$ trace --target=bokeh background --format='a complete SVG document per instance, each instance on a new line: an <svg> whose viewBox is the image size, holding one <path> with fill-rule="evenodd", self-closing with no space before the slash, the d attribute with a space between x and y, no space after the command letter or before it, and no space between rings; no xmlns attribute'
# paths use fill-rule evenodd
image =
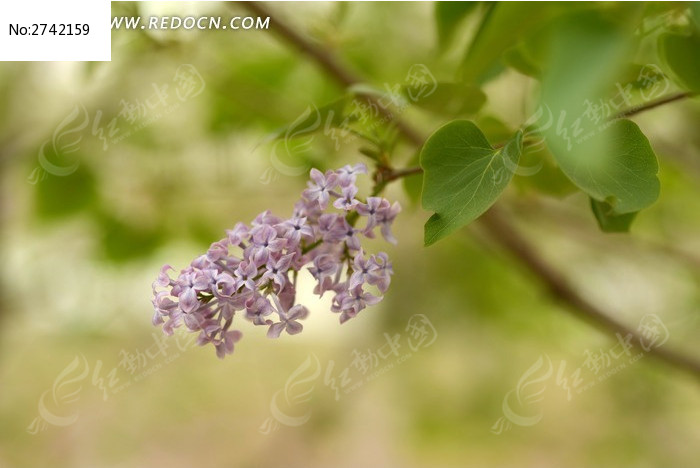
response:
<svg viewBox="0 0 700 468"><path fill-rule="evenodd" d="M364 161L362 141L321 131L294 140L292 151L270 139L278 130L339 97L344 91L310 60L270 31L113 31L112 63L3 63L0 67L1 272L0 331L0 467L263 467L485 467L691 467L700 464L700 394L696 379L648 356L618 369L627 357L611 358L596 375L590 356L614 353L618 342L577 319L549 298L544 288L475 225L431 247L422 247L423 224L428 216L401 183L389 185L387 196L405 207L394 228L400 243L386 248L394 264L395 278L383 302L340 326L335 315L307 289L303 301L313 310L302 334L268 341L263 330L246 323L234 355L218 361L212 349L194 347L185 335L164 340L151 323L151 283L164 262L182 268L238 221L248 222L266 208L286 217L303 187L310 167L329 168ZM631 234L601 234L582 194L551 198L514 183L500 204L543 255L563 272L588 299L612 311L633 328L647 314L656 314L668 329L670 347L697 358L700 303L700 106L690 99L634 117L659 155L662 195L657 203L638 217ZM410 66L423 63L437 79L451 79L464 48L458 45L476 29L478 14L463 23L452 46L439 51L431 3L348 3L274 3L267 6L307 38L326 47L380 91L405 83ZM533 112L535 81L507 67L484 84L488 100L475 118L516 126ZM113 15L231 15L247 13L243 6L218 3L114 3ZM409 353L407 323L421 313L435 329L433 343ZM386 350L386 335L400 334L400 357L379 358L367 375L358 370L357 354ZM427 135L445 121L444 117L409 106L400 116ZM542 418L523 426L502 421L504 398L518 415ZM400 142L393 151L394 164L400 168L414 161L415 150ZM569 400L561 376L571 378L577 368L582 382ZM542 379L527 387L517 385L529 369ZM67 175L43 172L41 154ZM351 383L334 392L344 368ZM284 418L271 412L272 400Z"/></svg>

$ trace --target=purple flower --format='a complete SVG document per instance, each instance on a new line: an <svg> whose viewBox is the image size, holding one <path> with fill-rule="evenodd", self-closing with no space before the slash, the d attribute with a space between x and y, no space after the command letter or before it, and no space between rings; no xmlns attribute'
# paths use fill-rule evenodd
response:
<svg viewBox="0 0 700 468"><path fill-rule="evenodd" d="M332 215L336 217L323 219L327 215L323 215L319 223L320 228L323 233L323 240L327 242L336 243L345 242L349 249L354 250L360 250L360 241L357 235L359 231L350 225L345 218L336 215Z"/></svg>
<svg viewBox="0 0 700 468"><path fill-rule="evenodd" d="M185 313L183 316L183 320L186 326L192 331L196 331L201 329L203 324L205 320L203 316L197 312L193 312L189 313Z"/></svg>
<svg viewBox="0 0 700 468"><path fill-rule="evenodd" d="M235 276L239 279L240 283L250 290L254 291L257 289L255 279L258 273L258 270L254 263L245 260L240 263L238 267L235 271Z"/></svg>
<svg viewBox="0 0 700 468"><path fill-rule="evenodd" d="M352 185L356 182L356 178L358 174L367 174L367 169L366 165L362 163L358 163L353 166L347 165L340 169L336 171L338 175L339 182L341 186L346 187Z"/></svg>
<svg viewBox="0 0 700 468"><path fill-rule="evenodd" d="M340 266L334 256L329 254L324 254L316 257L313 261L313 267L309 267L309 270L314 278L318 280L321 280L326 277L336 274Z"/></svg>
<svg viewBox="0 0 700 468"><path fill-rule="evenodd" d="M250 252L253 263L257 266L260 266L266 263L271 252L280 252L286 245L286 239L281 238L277 238L277 232L271 225L258 225L251 232L253 245Z"/></svg>
<svg viewBox="0 0 700 468"><path fill-rule="evenodd" d="M256 324L269 326L268 337L277 338L284 331L291 335L301 332L303 327L300 321L308 316L308 309L295 301L297 290L296 280L299 272L307 268L316 281L313 292L321 296L327 292L333 294L331 311L339 313L341 323L355 316L364 308L383 299L362 290L365 284L376 287L382 294L387 291L393 272L386 253L368 254L362 248L362 239L374 237L374 228L379 226L385 238L394 242L390 227L400 210L400 206L380 197L369 197L365 204L357 200L356 176L367 172L366 166L359 164L323 173L313 168L308 187L294 206L293 217L284 220L267 210L258 215L249 226L238 222L233 229L226 231L226 237L211 244L206 253L197 257L172 280L168 274L172 267L164 265L153 283L153 325L161 326L165 334L172 334L175 328L182 326L199 334L197 341L201 345L212 343L220 359L233 352L234 345L241 337L241 331L229 330L236 316ZM354 226L359 215L367 219L363 229ZM274 322L269 316L277 313L278 321ZM332 196L336 198L333 204L328 204Z"/></svg>
<svg viewBox="0 0 700 468"><path fill-rule="evenodd" d="M369 305L374 305L382 300L382 296L375 296L369 293L363 291L361 286L339 293L334 300L333 310L337 312L341 312L340 321L341 324L351 318L355 317L358 313Z"/></svg>
<svg viewBox="0 0 700 468"><path fill-rule="evenodd" d="M310 175L312 181L308 182L308 188L303 192L303 196L307 198L310 201L317 201L321 208L325 209L329 200L331 191L338 185L338 175L332 172L328 172L324 175L318 169L312 168Z"/></svg>
<svg viewBox="0 0 700 468"><path fill-rule="evenodd" d="M230 230L226 230L227 237L231 245L235 246L239 246L244 243L248 241L250 233L249 228L244 224L239 222Z"/></svg>
<svg viewBox="0 0 700 468"><path fill-rule="evenodd" d="M289 310L294 305L296 297L296 288L292 283L288 282L283 289L275 296L274 294L270 294L270 296L274 300L279 302L274 302L277 306L278 310Z"/></svg>
<svg viewBox="0 0 700 468"><path fill-rule="evenodd" d="M327 213L320 216L318 222L318 229L320 233L324 235L328 233L335 228L336 224L340 222L340 216L335 213Z"/></svg>
<svg viewBox="0 0 700 468"><path fill-rule="evenodd" d="M215 283L215 278L217 275L217 271L213 269L207 269L195 271L194 275L193 288L198 291L204 291L211 290Z"/></svg>
<svg viewBox="0 0 700 468"><path fill-rule="evenodd" d="M373 256L367 259L364 256L361 250L355 257L353 262L354 270L349 280L348 288L352 290L366 283L374 283L381 278L376 273L379 268Z"/></svg>
<svg viewBox="0 0 700 468"><path fill-rule="evenodd" d="M330 277L327 276L320 279L317 284L314 288L313 293L319 295L321 298L327 291L333 291L337 293L341 291L346 286Z"/></svg>
<svg viewBox="0 0 700 468"><path fill-rule="evenodd" d="M387 291L390 283L393 272L392 264L390 262L387 253L381 252L374 256L373 256L375 265L377 265L377 270L375 271L374 278L370 280L370 284L375 285L383 293Z"/></svg>
<svg viewBox="0 0 700 468"><path fill-rule="evenodd" d="M207 252L206 256L208 261L213 263L221 259L226 257L228 254L228 246L226 241L219 241L212 244Z"/></svg>
<svg viewBox="0 0 700 468"><path fill-rule="evenodd" d="M197 294L194 288L187 288L178 296L179 302L179 306L183 312L188 313L194 310L199 307L199 302L197 298Z"/></svg>
<svg viewBox="0 0 700 468"><path fill-rule="evenodd" d="M271 257L267 260L266 270L260 280L260 284L264 284L268 280L270 280L277 284L280 290L284 287L287 281L287 271L291 264L294 253L291 253L276 260Z"/></svg>
<svg viewBox="0 0 700 468"><path fill-rule="evenodd" d="M273 312L273 308L268 299L267 299L261 295L254 295L248 299L245 304L246 312L246 317L256 325L263 325L273 323L270 321L266 321L262 318Z"/></svg>
<svg viewBox="0 0 700 468"><path fill-rule="evenodd" d="M197 270L199 270L208 269L212 267L212 262L208 260L207 256L206 254L198 257L194 260L193 261L190 266L192 270L192 271Z"/></svg>
<svg viewBox="0 0 700 468"><path fill-rule="evenodd" d="M223 296L230 297L237 292L240 285L240 281L234 278L228 273L224 272L217 275L215 279L215 287L212 291L218 296Z"/></svg>
<svg viewBox="0 0 700 468"><path fill-rule="evenodd" d="M154 310L162 315L169 315L170 311L177 307L178 304L171 300L168 294L164 291L156 292L152 302L154 306Z"/></svg>
<svg viewBox="0 0 700 468"><path fill-rule="evenodd" d="M169 319L164 323L162 328L164 333L168 335L173 335L175 328L179 327L182 322L182 316L184 315L182 311L177 309L170 314Z"/></svg>
<svg viewBox="0 0 700 468"><path fill-rule="evenodd" d="M282 231L282 236L292 244L299 244L302 238L309 240L313 238L314 234L312 227L306 223L306 217L301 216L299 217L296 216L278 225Z"/></svg>
<svg viewBox="0 0 700 468"><path fill-rule="evenodd" d="M232 354L234 350L234 346L242 337L242 333L237 330L233 330L224 332L223 337L216 339L210 341L215 345L217 357L222 359L228 354Z"/></svg>
<svg viewBox="0 0 700 468"><path fill-rule="evenodd" d="M270 226L278 224L283 220L277 216L273 215L268 209L258 215L253 221L252 224L255 227L263 225L270 225Z"/></svg>
<svg viewBox="0 0 700 468"><path fill-rule="evenodd" d="M359 201L355 199L355 195L357 194L358 190L354 185L350 185L342 188L342 195L340 198L336 199L333 205L336 208L347 211L351 210L356 207L359 203Z"/></svg>
<svg viewBox="0 0 700 468"><path fill-rule="evenodd" d="M170 270L175 270L171 266L166 264L161 269L156 281L154 283L154 289L156 286L165 287L171 285L172 281L169 277L167 272Z"/></svg>
<svg viewBox="0 0 700 468"><path fill-rule="evenodd" d="M319 204L318 200L309 200L306 198L302 198L295 204L293 213L293 217L305 217L309 222L314 223L318 220L319 217L323 214L324 210Z"/></svg>
<svg viewBox="0 0 700 468"><path fill-rule="evenodd" d="M308 315L308 308L298 304L292 307L288 312L278 311L280 321L276 323L271 324L267 334L268 338L278 338L283 330L289 334L292 335L300 333L303 329L303 325L296 320L305 319Z"/></svg>
<svg viewBox="0 0 700 468"><path fill-rule="evenodd" d="M395 202L390 209L385 211L381 213L378 220L382 235L387 241L395 245L397 242L391 231L391 225L398 214L402 210L398 202Z"/></svg>
<svg viewBox="0 0 700 468"><path fill-rule="evenodd" d="M365 234L370 233L375 226L379 224L380 217L383 218L390 208L389 200L379 197L369 197L366 204L358 204L356 208L358 214L367 218L367 224L365 228Z"/></svg>

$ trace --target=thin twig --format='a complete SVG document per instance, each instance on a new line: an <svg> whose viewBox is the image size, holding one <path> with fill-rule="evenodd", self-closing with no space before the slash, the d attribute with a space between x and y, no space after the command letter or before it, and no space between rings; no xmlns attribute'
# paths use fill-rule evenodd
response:
<svg viewBox="0 0 700 468"><path fill-rule="evenodd" d="M612 120L629 117L654 108L670 103L695 96L695 93L691 92L681 92L662 97L656 100L650 101L641 105L629 108L618 113L611 117Z"/></svg>
<svg viewBox="0 0 700 468"><path fill-rule="evenodd" d="M409 176L414 175L422 174L423 170L421 167L417 166L416 167L412 167L401 169L396 169L391 171L385 178L387 182L395 180L400 178Z"/></svg>
<svg viewBox="0 0 700 468"><path fill-rule="evenodd" d="M565 280L563 275L539 256L529 243L515 230L513 226L493 208L479 219L500 245L514 256L546 285L552 297L568 306L567 308L577 316L595 325L611 334L619 333L626 337L631 334L637 344L642 339L638 334L612 318L606 312L589 302L582 296ZM241 2L241 5L258 15L270 17L270 24L284 39L309 56L331 77L342 86L346 87L361 82L357 76L343 65L327 50L311 42L299 34L259 3L255 2ZM650 353L660 359L695 376L700 378L700 365L692 359L676 353L666 348L651 348ZM380 167L376 175L374 194L378 194L391 181L423 172L420 167L415 167L397 170L389 167ZM398 118L388 109L376 103L380 110L385 116L392 119L398 130L405 138L416 146L421 147L425 140L420 134ZM660 105L687 97L679 95L667 98L661 102L650 102L643 106L623 112L621 116L629 116ZM375 97L367 96L370 101L376 102Z"/></svg>

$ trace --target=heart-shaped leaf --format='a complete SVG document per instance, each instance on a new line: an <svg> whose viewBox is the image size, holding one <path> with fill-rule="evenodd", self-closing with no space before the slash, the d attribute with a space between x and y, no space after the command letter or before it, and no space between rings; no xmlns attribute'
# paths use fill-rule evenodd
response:
<svg viewBox="0 0 700 468"><path fill-rule="evenodd" d="M658 168L656 157L648 141L637 125L628 120L610 120L615 112L624 108L626 96L621 94L612 99L605 99L605 92L609 81L620 74L621 64L633 47L628 27L595 12L564 17L552 27L550 38L552 42L548 56L547 70L542 83L543 108L547 110L549 120L542 128L546 143L560 168L575 185L595 200L610 204L610 214L618 215L635 212L647 207L657 199L659 193Z"/></svg>
<svg viewBox="0 0 700 468"><path fill-rule="evenodd" d="M464 120L456 120L445 125L436 131L426 142L420 156L421 165L424 171L422 202L423 208L436 212L425 225L425 246L430 245L477 218L493 204L508 184L517 168L522 146L522 134L519 132L501 148L496 149L491 146L483 134L474 123Z"/></svg>
<svg viewBox="0 0 700 468"><path fill-rule="evenodd" d="M559 147L553 153L563 172L581 189L595 200L608 203L611 207L611 214L617 215L635 212L647 207L658 199L660 184L657 176L658 164L656 156L647 139L636 124L628 120L618 120L611 123L605 129L594 132L584 141L578 143L574 141L572 150L567 152L565 148Z"/></svg>

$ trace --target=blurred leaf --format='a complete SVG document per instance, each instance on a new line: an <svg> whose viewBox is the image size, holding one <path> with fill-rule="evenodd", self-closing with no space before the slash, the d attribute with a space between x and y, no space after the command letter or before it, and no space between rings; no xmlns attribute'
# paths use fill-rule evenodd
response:
<svg viewBox="0 0 700 468"><path fill-rule="evenodd" d="M477 117L476 124L478 128L479 128L489 141L501 142L507 140L514 134L514 130L507 126L504 122L497 118L489 115L485 115Z"/></svg>
<svg viewBox="0 0 700 468"><path fill-rule="evenodd" d="M119 220L108 214L101 214L99 217L99 225L101 232L101 248L103 253L108 260L116 262L122 262L144 257L152 253L163 241L162 236L155 230L141 227Z"/></svg>
<svg viewBox="0 0 700 468"><path fill-rule="evenodd" d="M600 202L590 197L591 208L598 222L600 229L604 232L628 232L638 212L633 212L620 215L615 214L612 206L606 202Z"/></svg>
<svg viewBox="0 0 700 468"><path fill-rule="evenodd" d="M634 123L626 120L606 122L607 114L592 116L593 103L601 102L609 82L617 76L632 45L627 27L611 21L593 11L564 18L553 27L551 38L552 42L547 70L542 82L542 97L544 106L552 114L544 132L547 144L561 169L577 186L593 198L611 204L616 214L630 213L645 208L655 201L659 194L658 167L656 157L645 136ZM608 99L603 105L610 107L620 105Z"/></svg>
<svg viewBox="0 0 700 468"><path fill-rule="evenodd" d="M696 30L690 35L685 35L666 33L659 37L659 52L665 62L685 88L696 92L700 91L700 35Z"/></svg>
<svg viewBox="0 0 700 468"><path fill-rule="evenodd" d="M440 49L446 48L451 41L459 25L480 3L475 1L466 2L440 1L435 3L435 13L436 27L438 35L438 42Z"/></svg>
<svg viewBox="0 0 700 468"><path fill-rule="evenodd" d="M80 212L90 207L95 203L97 196L95 176L89 168L83 164L78 166L73 173L63 176L58 176L50 174L35 184L35 207L38 217L46 219L57 219Z"/></svg>
<svg viewBox="0 0 700 468"><path fill-rule="evenodd" d="M425 93L423 89L418 86L403 88L404 93L409 100L411 102L417 106L438 114L453 116L453 117L463 115L474 114L482 107L486 100L486 95L476 86L460 83L438 82L435 89L429 93Z"/></svg>
<svg viewBox="0 0 700 468"><path fill-rule="evenodd" d="M571 3L567 6L557 3L539 3L535 4L515 2L502 2L493 4L485 16L472 42L461 66L464 82L480 82L486 72L499 60L504 52L518 43L528 33L547 24L548 21L564 12L565 8L572 9Z"/></svg>
<svg viewBox="0 0 700 468"><path fill-rule="evenodd" d="M657 176L658 166L656 156L647 139L636 124L628 120L619 120L611 123L608 128L595 134L589 139L579 144L576 152L554 154L564 173L580 188L594 199L607 202L611 205L615 214L622 214L638 211L651 205L658 197L660 188ZM602 137L606 139L604 156L596 153L603 145L599 144ZM589 156L584 159L582 155Z"/></svg>
<svg viewBox="0 0 700 468"><path fill-rule="evenodd" d="M615 23L617 28L626 29L626 36L632 37L632 26L626 23L633 23L636 18L635 14L638 7L621 5L608 4L605 8L599 9L594 13L590 12L578 12L574 15L568 14L564 16L565 11L559 11L551 15L551 18L541 25L526 32L515 45L505 50L502 56L503 63L523 74L540 80L543 74L543 70L548 68L548 59L552 45L555 41L560 40L556 36L556 31L560 22L572 18L582 17L587 22L586 18L593 16L601 18L607 18L610 22ZM584 3L577 5L581 8L588 8ZM564 15L561 19L556 16Z"/></svg>
<svg viewBox="0 0 700 468"><path fill-rule="evenodd" d="M524 47L525 46L520 45L507 50L503 56L503 62L508 66L527 76L538 78L541 76L541 66L530 57Z"/></svg>
<svg viewBox="0 0 700 468"><path fill-rule="evenodd" d="M439 129L428 139L421 152L421 166L425 169L422 202L424 208L436 212L425 225L425 246L430 245L477 218L493 204L509 182L518 163L522 145L522 134L519 132L500 149L493 148L475 124L465 120L459 120L448 123Z"/></svg>
<svg viewBox="0 0 700 468"><path fill-rule="evenodd" d="M629 33L615 23L604 18L595 12L586 12L575 15L570 15L558 21L550 28L549 39L550 45L546 59L546 72L542 82L542 101L553 113L555 119L578 119L585 125L586 102L597 102L616 75L630 49ZM557 130L551 125L550 131ZM562 125L558 121L557 128Z"/></svg>
<svg viewBox="0 0 700 468"><path fill-rule="evenodd" d="M224 64L207 82L207 96L210 112L210 128L217 133L227 133L237 127L249 125L253 122L273 127L283 122L284 111L288 108L287 104L299 105L293 102L294 96L284 95L282 91L289 85L292 75L298 68L298 59L292 54L275 55L265 54L263 58L257 56L253 59L242 60L238 55L233 56L231 51L225 48L219 60ZM326 94L321 89L320 94ZM324 98L319 102L325 102Z"/></svg>

